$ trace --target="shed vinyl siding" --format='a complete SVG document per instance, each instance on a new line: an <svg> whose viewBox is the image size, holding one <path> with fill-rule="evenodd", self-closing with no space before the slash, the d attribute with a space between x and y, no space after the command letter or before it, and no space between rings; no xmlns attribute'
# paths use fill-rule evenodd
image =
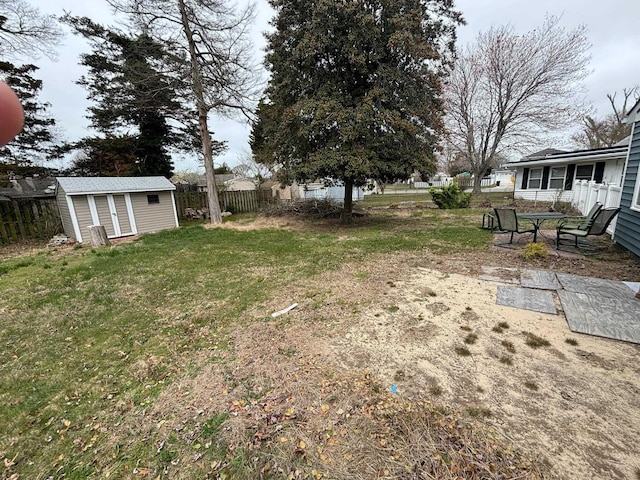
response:
<svg viewBox="0 0 640 480"><path fill-rule="evenodd" d="M176 227L172 197L169 191L153 192L159 196L159 203L153 204L148 203L147 193L131 193L131 200L138 233L145 233L158 231L164 229Z"/></svg>
<svg viewBox="0 0 640 480"><path fill-rule="evenodd" d="M635 122L633 129L633 133L630 146L625 178L624 184L622 189L620 202L621 210L617 221L615 233L615 241L632 252L636 255L640 256L640 212L635 211L630 209L632 204L636 181L640 172L640 122Z"/></svg>
<svg viewBox="0 0 640 480"><path fill-rule="evenodd" d="M88 227L93 224L93 222L88 202L86 194L79 196L71 196L81 234L83 240L91 238Z"/></svg>
<svg viewBox="0 0 640 480"><path fill-rule="evenodd" d="M62 188L58 188L56 195L56 199L61 218L62 223L64 232L68 237L75 238L76 235L74 229L70 211L66 201L66 195Z"/></svg>

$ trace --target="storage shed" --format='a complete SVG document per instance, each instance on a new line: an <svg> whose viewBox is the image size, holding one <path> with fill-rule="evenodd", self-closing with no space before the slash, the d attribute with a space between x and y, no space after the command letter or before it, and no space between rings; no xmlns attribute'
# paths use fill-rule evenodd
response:
<svg viewBox="0 0 640 480"><path fill-rule="evenodd" d="M66 235L82 242L90 238L88 227L92 225L104 225L108 238L115 238L179 227L174 195L175 186L165 177L155 176L153 177L56 177L56 197Z"/></svg>

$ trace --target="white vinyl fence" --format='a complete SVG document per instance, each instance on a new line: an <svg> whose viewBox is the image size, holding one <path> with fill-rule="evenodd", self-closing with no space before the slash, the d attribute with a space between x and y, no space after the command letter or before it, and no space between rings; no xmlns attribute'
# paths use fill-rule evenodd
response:
<svg viewBox="0 0 640 480"><path fill-rule="evenodd" d="M414 188L423 188L440 187L447 186L454 182L452 178L446 178L442 180L431 180L428 182L415 182ZM492 178L486 177L481 180L481 187L487 187L491 186L495 183ZM469 187L473 186L473 179L470 178L466 181L464 181L464 186L468 188Z"/></svg>
<svg viewBox="0 0 640 480"><path fill-rule="evenodd" d="M572 206L580 211L584 216L588 212L597 201L602 204L604 208L616 208L620 206L621 192L621 187L613 185L598 184L593 181L578 180L574 182L574 191L573 195ZM615 227L617 219L616 216L607 229L607 233L611 234L615 231Z"/></svg>

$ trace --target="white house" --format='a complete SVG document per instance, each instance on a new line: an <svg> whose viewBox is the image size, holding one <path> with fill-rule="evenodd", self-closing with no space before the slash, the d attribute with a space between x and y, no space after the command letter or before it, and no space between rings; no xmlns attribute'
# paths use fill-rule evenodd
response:
<svg viewBox="0 0 640 480"><path fill-rule="evenodd" d="M516 169L514 198L528 200L572 202L573 197L573 185L576 180L594 181L594 183L621 186L629 142L629 136L614 146L604 148L566 152L548 149L526 157L519 161L509 162L505 166Z"/></svg>

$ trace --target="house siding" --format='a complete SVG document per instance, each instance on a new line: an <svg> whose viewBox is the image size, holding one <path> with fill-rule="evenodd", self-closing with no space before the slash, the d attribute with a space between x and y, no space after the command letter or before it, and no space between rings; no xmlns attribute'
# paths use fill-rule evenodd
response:
<svg viewBox="0 0 640 480"><path fill-rule="evenodd" d="M62 223L64 232L68 237L75 238L76 234L74 229L70 211L69 210L66 199L66 195L64 191L61 187L58 187L56 194L56 199L61 218Z"/></svg>
<svg viewBox="0 0 640 480"><path fill-rule="evenodd" d="M609 184L620 185L623 173L624 158L611 159L604 162L589 161L579 162L571 159L571 163L554 163L553 167L566 167L564 190L554 189L548 188L550 167L542 165L528 167L522 166L516 166L516 175L514 195L514 199L530 200L548 202L558 201L571 202L573 198L572 186L575 179L576 165L594 164L594 179L598 179ZM527 184L531 169L542 169L541 188L537 189L529 189Z"/></svg>
<svg viewBox="0 0 640 480"><path fill-rule="evenodd" d="M75 210L76 216L80 230L83 241L85 241L90 238L90 235L88 227L93 224L92 216L91 215L87 198L87 196L72 196L73 205Z"/></svg>
<svg viewBox="0 0 640 480"><path fill-rule="evenodd" d="M176 227L171 192L165 191L163 192L153 192L153 194L157 194L159 198L159 203L155 204L148 204L147 193L131 193L131 200L138 233L144 233L153 232L164 229Z"/></svg>
<svg viewBox="0 0 640 480"><path fill-rule="evenodd" d="M632 252L636 255L640 256L640 212L635 211L630 209L632 204L636 181L640 172L640 122L636 122L633 128L633 132L630 146L624 183L622 187L620 206L621 210L617 221L615 233L615 241Z"/></svg>

